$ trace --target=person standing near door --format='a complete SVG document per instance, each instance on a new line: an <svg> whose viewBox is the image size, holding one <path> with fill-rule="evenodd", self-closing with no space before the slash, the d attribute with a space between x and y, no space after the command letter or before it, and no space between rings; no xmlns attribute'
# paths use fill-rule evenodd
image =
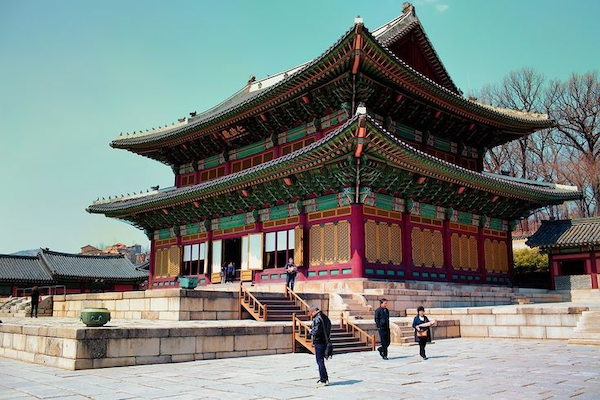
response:
<svg viewBox="0 0 600 400"><path fill-rule="evenodd" d="M387 300L384 298L380 300L380 306L375 312L375 322L379 331L381 345L378 349L380 355L384 360L388 360L388 348L390 344L390 338L389 311L387 307Z"/></svg>
<svg viewBox="0 0 600 400"><path fill-rule="evenodd" d="M297 273L297 267L294 263L294 262L293 258L289 257L288 262L285 266L286 274L286 286L290 288L293 292L294 289L294 285Z"/></svg>
<svg viewBox="0 0 600 400"><path fill-rule="evenodd" d="M227 275L226 282L230 282L233 283L234 269L234 267L233 262L229 262L228 266L227 264L227 269L226 273Z"/></svg>

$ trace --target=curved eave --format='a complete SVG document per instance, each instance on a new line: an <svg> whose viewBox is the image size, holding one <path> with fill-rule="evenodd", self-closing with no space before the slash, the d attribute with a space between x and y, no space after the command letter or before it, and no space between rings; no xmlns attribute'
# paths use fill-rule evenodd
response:
<svg viewBox="0 0 600 400"><path fill-rule="evenodd" d="M244 118L257 115L266 110L284 102L301 93L306 88L305 77L316 70L322 62L339 52L347 50L345 46L357 35L358 25L355 25L342 36L337 42L321 55L285 79L248 97L243 101L219 112L197 120L184 126L169 130L137 136L126 137L112 141L111 147L130 150L142 154L154 151L159 147L166 145L175 145L196 138L225 126L239 121ZM421 74L399 58L373 36L365 27L361 32L372 46L376 46L379 53L395 71L393 78L406 90L417 97L448 111L487 125L491 125L515 134L524 134L553 126L550 119L519 117L488 107L467 99Z"/></svg>
<svg viewBox="0 0 600 400"><path fill-rule="evenodd" d="M278 179L303 170L318 168L332 158L352 153L356 143L354 136L355 127L360 117L356 115L344 124L321 139L303 148L284 156L258 166L207 182L141 198L118 200L89 206L87 211L118 218L138 213L158 210L222 195L267 181ZM580 197L580 192L555 190L503 179L463 168L447 162L416 149L388 132L371 118L366 116L367 131L365 152L370 156L398 167L437 179L466 186L501 196L525 200L540 204L558 203Z"/></svg>

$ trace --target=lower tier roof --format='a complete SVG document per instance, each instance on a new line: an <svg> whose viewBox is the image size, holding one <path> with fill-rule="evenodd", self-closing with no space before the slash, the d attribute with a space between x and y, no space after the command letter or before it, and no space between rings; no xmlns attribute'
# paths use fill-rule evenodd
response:
<svg viewBox="0 0 600 400"><path fill-rule="evenodd" d="M167 220L177 218L177 213L168 213L182 207L186 208L180 220L205 219L217 215L247 211L268 204L322 194L332 190L340 191L347 187L361 186L397 197L414 199L507 219L514 219L526 215L532 210L543 206L580 198L581 194L576 187L522 180L469 170L420 151L386 130L367 114L356 114L343 125L310 145L284 156L251 168L210 181L191 186L156 191L149 194L98 201L88 207L87 211L127 220L145 229L151 229L144 216L150 214L159 214L166 225ZM282 180L287 177L293 177L295 184L286 186Z"/></svg>
<svg viewBox="0 0 600 400"><path fill-rule="evenodd" d="M584 219L544 221L538 230L530 237L526 243L530 247L552 248L590 246L600 245L600 218L588 218Z"/></svg>

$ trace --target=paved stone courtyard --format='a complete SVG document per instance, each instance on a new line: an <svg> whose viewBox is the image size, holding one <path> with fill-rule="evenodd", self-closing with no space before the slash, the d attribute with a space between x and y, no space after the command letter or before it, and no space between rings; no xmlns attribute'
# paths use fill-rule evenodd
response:
<svg viewBox="0 0 600 400"><path fill-rule="evenodd" d="M600 351L596 347L569 345L561 341L474 339L449 339L438 341L428 347L429 360L423 362L417 355L418 347L391 346L389 361L382 361L376 352L337 355L327 363L331 382L329 387L316 388L317 371L313 356L308 354L293 354L200 361L185 363L139 366L77 371L67 371L0 358L0 399L43 398L78 399L126 399L149 398L174 399L286 399L297 398L360 399L412 399L420 397L431 399L443 398L452 399L484 398L505 399L536 399L557 398L600 399Z"/></svg>

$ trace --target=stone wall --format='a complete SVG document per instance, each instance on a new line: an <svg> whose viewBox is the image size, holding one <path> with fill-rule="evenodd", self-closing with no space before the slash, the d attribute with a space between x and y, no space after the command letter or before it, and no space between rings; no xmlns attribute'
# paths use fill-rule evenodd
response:
<svg viewBox="0 0 600 400"><path fill-rule="evenodd" d="M570 306L517 306L439 309L426 309L426 315L430 318L441 320L458 320L460 324L460 337L503 338L542 339L557 339L566 340L570 338L582 312L588 310L588 307L571 307ZM416 309L410 309L406 311L408 315L416 315Z"/></svg>
<svg viewBox="0 0 600 400"><path fill-rule="evenodd" d="M556 290L576 290L591 289L592 287L591 275L560 275L555 277L555 284Z"/></svg>
<svg viewBox="0 0 600 400"><path fill-rule="evenodd" d="M88 307L105 307L111 312L111 318L116 319L139 320L139 319L180 321L189 320L230 320L239 318L238 292L228 291L212 291L173 289L154 289L154 290L89 294L77 294L54 297L53 316L78 318L82 309ZM305 300L318 305L326 310L328 306L328 295L311 294L303 296Z"/></svg>

